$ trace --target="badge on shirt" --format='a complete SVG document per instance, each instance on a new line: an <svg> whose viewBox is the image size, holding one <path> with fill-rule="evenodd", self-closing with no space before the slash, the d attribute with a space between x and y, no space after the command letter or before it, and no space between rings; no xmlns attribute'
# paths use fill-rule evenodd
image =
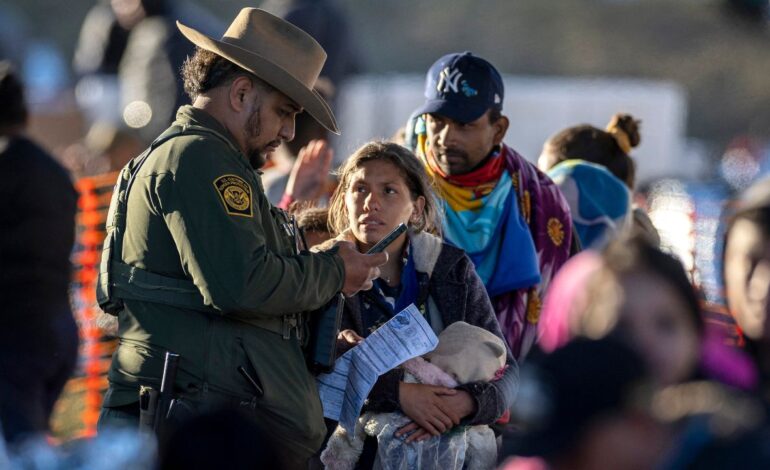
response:
<svg viewBox="0 0 770 470"><path fill-rule="evenodd" d="M235 175L227 174L217 178L213 183L221 198L229 215L252 217L252 207L251 203L252 197L252 191L250 185L240 177Z"/></svg>

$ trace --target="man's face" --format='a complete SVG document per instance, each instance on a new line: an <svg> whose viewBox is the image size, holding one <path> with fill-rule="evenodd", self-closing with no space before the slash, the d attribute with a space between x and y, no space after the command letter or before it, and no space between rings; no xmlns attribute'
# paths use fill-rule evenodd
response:
<svg viewBox="0 0 770 470"><path fill-rule="evenodd" d="M735 316L737 322L747 336L752 339L770 339L770 322L768 318L770 307L770 242L765 237L761 229L755 222L745 219L737 219L731 228L725 250L724 278L727 297L731 313Z"/></svg>
<svg viewBox="0 0 770 470"><path fill-rule="evenodd" d="M256 89L250 93L251 103L244 107L243 113L245 120L243 127L243 146L252 167L259 168L264 165L268 156L282 143L293 139L295 130L295 117L302 109L295 102L279 91L266 92Z"/></svg>
<svg viewBox="0 0 770 470"><path fill-rule="evenodd" d="M503 116L492 124L489 118L489 110L473 122L462 123L437 114L426 114L426 123L428 143L438 165L443 172L450 175L456 175L468 173L476 168L490 153L495 146L501 143L508 126L508 120Z"/></svg>

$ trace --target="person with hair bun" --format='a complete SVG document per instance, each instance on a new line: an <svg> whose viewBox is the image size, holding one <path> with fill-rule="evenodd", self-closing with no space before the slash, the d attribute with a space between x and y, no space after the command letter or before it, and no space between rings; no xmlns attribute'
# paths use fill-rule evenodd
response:
<svg viewBox="0 0 770 470"><path fill-rule="evenodd" d="M631 150L640 144L641 138L639 131L641 121L635 119L629 114L615 114L605 130L586 124L579 125L567 128L555 134L546 141L538 161L538 167L543 171L548 171L553 167L566 160L577 159L603 166L624 183L629 189L633 189L635 184L635 163L630 156Z"/></svg>
<svg viewBox="0 0 770 470"><path fill-rule="evenodd" d="M635 186L636 166L630 155L631 151L641 143L640 122L629 114L614 114L605 130L586 124L569 127L553 135L546 141L538 161L538 168L545 172L557 183L570 204L575 225L583 246L600 248L611 238L626 231L632 226L634 230L642 234L653 244L658 245L660 240L656 230L647 216L640 208L632 208L632 192Z"/></svg>

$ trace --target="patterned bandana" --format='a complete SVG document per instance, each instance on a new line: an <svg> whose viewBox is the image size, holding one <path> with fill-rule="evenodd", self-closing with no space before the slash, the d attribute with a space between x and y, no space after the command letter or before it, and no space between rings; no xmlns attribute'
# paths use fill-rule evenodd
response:
<svg viewBox="0 0 770 470"><path fill-rule="evenodd" d="M427 171L435 180L445 211L444 235L448 242L465 250L471 259L490 297L519 288L536 285L540 280L537 253L527 225L520 211L510 174L505 171L505 159L500 151L493 153L481 167L468 174L457 176L448 176L440 170L431 150L427 148L425 133L417 135L418 154L425 164Z"/></svg>

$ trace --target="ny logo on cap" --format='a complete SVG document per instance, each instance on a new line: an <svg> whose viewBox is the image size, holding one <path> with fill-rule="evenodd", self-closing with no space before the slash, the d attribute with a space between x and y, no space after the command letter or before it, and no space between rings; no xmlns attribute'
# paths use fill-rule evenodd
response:
<svg viewBox="0 0 770 470"><path fill-rule="evenodd" d="M436 88L439 93L446 93L451 91L458 94L458 83L463 74L457 69L451 69L447 67L440 71L438 83Z"/></svg>

